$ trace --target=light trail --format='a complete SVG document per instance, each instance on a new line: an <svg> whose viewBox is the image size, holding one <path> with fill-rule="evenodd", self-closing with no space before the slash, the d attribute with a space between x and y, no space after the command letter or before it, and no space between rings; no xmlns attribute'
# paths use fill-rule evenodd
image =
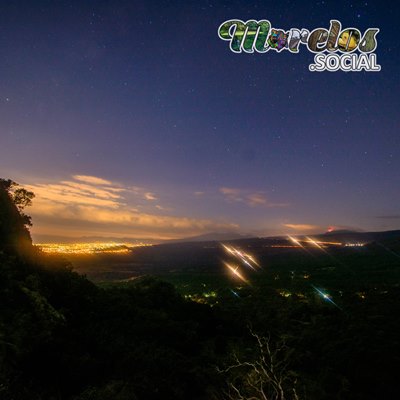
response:
<svg viewBox="0 0 400 400"><path fill-rule="evenodd" d="M307 241L305 241L314 245L314 246L322 250L324 250L322 246L319 243L312 239L308 237L307 236Z"/></svg>
<svg viewBox="0 0 400 400"><path fill-rule="evenodd" d="M250 268L254 270L256 270L255 266L260 267L260 266L253 256L237 249L233 247L232 247L222 244L222 245L226 252L233 256L239 260L244 264Z"/></svg>
<svg viewBox="0 0 400 400"><path fill-rule="evenodd" d="M255 270L255 269L248 261L243 258L242 261L242 262L251 268L251 269Z"/></svg>
<svg viewBox="0 0 400 400"><path fill-rule="evenodd" d="M309 243L321 249L323 248L321 247L325 245L330 246L343 246L343 243L338 242L318 241L313 239L309 237L306 237L306 240L299 240L289 235L288 234L288 238L296 245L304 248L304 246L300 243Z"/></svg>
<svg viewBox="0 0 400 400"><path fill-rule="evenodd" d="M223 244L222 243L223 248L229 253L233 255L235 254L233 249L228 246L227 246Z"/></svg>
<svg viewBox="0 0 400 400"><path fill-rule="evenodd" d="M244 276L238 271L239 267L238 266L234 267L227 263L224 263L224 264L232 273L234 275L240 279L244 282L248 284L250 283L244 278Z"/></svg>
<svg viewBox="0 0 400 400"><path fill-rule="evenodd" d="M338 261L334 256L329 253L326 249L319 244L322 242L318 242L308 237L307 238L307 242L312 244L316 247L321 250L326 254L332 258L336 261Z"/></svg>
<svg viewBox="0 0 400 400"><path fill-rule="evenodd" d="M400 258L400 255L388 248L381 243L377 242L377 244L391 254L397 258Z"/></svg>
<svg viewBox="0 0 400 400"><path fill-rule="evenodd" d="M313 239L307 238L308 240L314 244L320 245L324 245L339 246L343 246L343 243L339 242L335 242L321 241L317 241Z"/></svg>
<svg viewBox="0 0 400 400"><path fill-rule="evenodd" d="M256 267L260 268L260 266L253 256L244 252L244 251L238 249L232 246L229 246L221 243L222 246L226 253L233 257L243 265L255 271L256 271ZM240 279L247 284L250 285L250 282L242 275L238 265L233 266L225 261L224 264L231 272L235 276ZM235 296L240 297L237 293L231 290Z"/></svg>
<svg viewBox="0 0 400 400"><path fill-rule="evenodd" d="M248 259L254 264L259 267L260 267L259 263L250 255L249 254L245 254Z"/></svg>
<svg viewBox="0 0 400 400"><path fill-rule="evenodd" d="M288 236L288 237L290 240L291 241L298 246L304 249L304 246L296 239L289 235Z"/></svg>
<svg viewBox="0 0 400 400"><path fill-rule="evenodd" d="M315 255L310 252L306 247L302 245L300 241L293 237L289 235L288 236L289 240L293 243L298 247L299 247L304 250L307 254L315 258Z"/></svg>
<svg viewBox="0 0 400 400"><path fill-rule="evenodd" d="M336 242L318 242L311 238L307 237L307 242L311 243L322 251L331 258L337 263L343 266L346 266L347 268L347 265L341 261L336 257L330 253L327 248L322 247L320 244L326 243L331 244ZM342 246L341 242L340 245Z"/></svg>

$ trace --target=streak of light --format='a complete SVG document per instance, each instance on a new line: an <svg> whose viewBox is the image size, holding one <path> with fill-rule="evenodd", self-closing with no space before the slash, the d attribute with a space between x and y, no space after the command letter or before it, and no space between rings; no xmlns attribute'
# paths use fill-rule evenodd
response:
<svg viewBox="0 0 400 400"><path fill-rule="evenodd" d="M259 267L261 266L259 264L251 255L247 254L246 254L247 258L254 264Z"/></svg>
<svg viewBox="0 0 400 400"><path fill-rule="evenodd" d="M341 261L333 255L327 249L320 245L322 243L332 243L330 242L318 242L308 237L307 238L307 242L311 243L315 246L321 250L336 262L341 265L344 266L346 266L346 264Z"/></svg>
<svg viewBox="0 0 400 400"><path fill-rule="evenodd" d="M307 238L307 242L312 244L316 247L318 248L331 257L336 260L336 258L331 255L326 249L317 242L314 240L308 237Z"/></svg>
<svg viewBox="0 0 400 400"><path fill-rule="evenodd" d="M310 252L306 247L302 245L300 241L293 237L289 235L288 236L289 240L297 246L295 247L299 247L301 248L308 254L313 257L315 257L315 255Z"/></svg>
<svg viewBox="0 0 400 400"><path fill-rule="evenodd" d="M307 240L299 240L289 235L288 234L288 238L295 244L299 246L303 247L301 243L301 242L305 243L309 243L319 248L322 248L323 245L330 245L337 246L341 246L344 244L339 242L319 241L315 240L309 237L306 237Z"/></svg>
<svg viewBox="0 0 400 400"><path fill-rule="evenodd" d="M329 294L325 293L321 290L313 285L311 285L314 289L324 300L329 302L336 307L341 310L341 308L334 302Z"/></svg>
<svg viewBox="0 0 400 400"><path fill-rule="evenodd" d="M222 244L222 245L226 252L232 255L239 260L244 264L254 270L255 270L255 266L260 267L260 266L253 256L237 249L233 247L232 247Z"/></svg>
<svg viewBox="0 0 400 400"><path fill-rule="evenodd" d="M323 241L319 241L313 240L317 243L321 245L332 245L341 246L344 244L340 242L335 242Z"/></svg>
<svg viewBox="0 0 400 400"><path fill-rule="evenodd" d="M300 243L302 242L305 243L309 243L321 250L334 260L341 265L346 266L344 263L335 257L325 248L321 246L321 244L328 245L338 245L342 246L343 244L342 243L332 242L326 242L316 241L309 237L306 237L307 240L303 240L301 241L296 239L289 235L288 234L288 238L295 244L299 246L306 252L311 256L315 258L316 256L304 246Z"/></svg>
<svg viewBox="0 0 400 400"><path fill-rule="evenodd" d="M400 258L400 255L388 248L382 244L378 242L377 243L378 245L394 256L398 258Z"/></svg>
<svg viewBox="0 0 400 400"><path fill-rule="evenodd" d="M304 246L296 239L289 235L288 236L288 237L290 240L291 241L298 246L301 246L299 247L304 248Z"/></svg>
<svg viewBox="0 0 400 400"><path fill-rule="evenodd" d="M234 267L227 263L224 263L225 265L232 273L234 275L240 279L244 282L248 284L250 284L249 283L238 270L239 268L238 266Z"/></svg>
<svg viewBox="0 0 400 400"><path fill-rule="evenodd" d="M243 258L242 257L242 262L248 266L252 269L255 270L255 269L248 261Z"/></svg>
<svg viewBox="0 0 400 400"><path fill-rule="evenodd" d="M343 244L344 243L337 242L319 241L317 241L311 238L307 237L307 241L306 242L310 243L318 247L321 247L321 245L325 245L342 246Z"/></svg>
<svg viewBox="0 0 400 400"><path fill-rule="evenodd" d="M307 238L307 242L312 244L318 248L322 250L323 250L322 246L319 243L312 239L308 237Z"/></svg>
<svg viewBox="0 0 400 400"><path fill-rule="evenodd" d="M231 289L230 290L234 296L237 296L235 297L240 298L239 294L235 291Z"/></svg>
<svg viewBox="0 0 400 400"><path fill-rule="evenodd" d="M226 251L233 255L235 254L233 249L228 246L227 246L223 244L222 245Z"/></svg>

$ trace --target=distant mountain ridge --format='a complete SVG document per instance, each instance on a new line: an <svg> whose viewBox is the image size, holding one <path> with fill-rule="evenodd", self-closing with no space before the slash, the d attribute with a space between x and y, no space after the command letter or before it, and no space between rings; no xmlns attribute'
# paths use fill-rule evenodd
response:
<svg viewBox="0 0 400 400"><path fill-rule="evenodd" d="M244 235L236 233L228 233L230 232L223 233L214 232L191 237L186 238L169 240L163 241L163 244L174 243L193 242L228 241L246 239L252 238L252 235Z"/></svg>
<svg viewBox="0 0 400 400"><path fill-rule="evenodd" d="M359 232L347 230L339 230L325 233L321 235L314 235L314 237L322 238L328 238L331 240L336 240L342 242L365 242L384 241L389 240L395 238L400 238L400 230L396 230L375 232Z"/></svg>
<svg viewBox="0 0 400 400"><path fill-rule="evenodd" d="M218 242L232 241L239 242L242 240L261 239L266 240L271 239L281 239L286 238L286 235L278 235L259 238L255 236L229 232L222 233L214 232L186 238L168 240L146 239L121 238L92 236L75 238L65 237L56 237L45 235L34 235L35 243L75 243L80 242L84 243L99 242L106 242L125 243L138 244L143 243L157 245L163 245L185 243ZM344 243L349 242L361 242L365 243L369 242L390 240L396 238L400 238L400 230L383 231L375 232L360 232L348 230L338 230L335 231L311 235L292 235L298 238L303 238L309 236L322 241L326 240Z"/></svg>
<svg viewBox="0 0 400 400"><path fill-rule="evenodd" d="M249 238L253 237L250 235L244 235L236 233L228 233L230 232L223 233L214 232L191 237L175 239L155 239L143 238L135 239L137 238L120 237L122 238L114 237L88 236L78 237L68 237L44 235L34 235L35 243L78 243L105 242L126 243L137 244L141 243L152 244L161 244L191 242L203 242L216 241L237 240Z"/></svg>

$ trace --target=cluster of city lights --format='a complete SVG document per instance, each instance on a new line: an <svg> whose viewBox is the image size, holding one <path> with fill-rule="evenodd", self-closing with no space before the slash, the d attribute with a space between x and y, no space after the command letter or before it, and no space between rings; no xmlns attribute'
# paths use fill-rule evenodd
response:
<svg viewBox="0 0 400 400"><path fill-rule="evenodd" d="M344 243L338 242L322 241L318 241L313 239L309 237L307 237L303 239L297 239L289 235L288 236L289 241L293 243L295 245L293 246L285 246L286 247L299 247L304 248L304 245L309 244L320 249L324 247L333 246L355 247L361 247L365 246L365 243ZM280 246L280 247L284 247L284 246Z"/></svg>
<svg viewBox="0 0 400 400"><path fill-rule="evenodd" d="M42 243L37 245L44 253L55 254L86 255L102 253L122 254L131 252L134 247L138 247L149 246L146 244L141 243L137 244L127 243L105 242L96 242L94 243Z"/></svg>
<svg viewBox="0 0 400 400"><path fill-rule="evenodd" d="M185 299L188 299L195 302L203 304L208 304L212 306L215 304L218 304L217 297L217 292L215 291L211 291L207 292L204 292L200 294L188 294L184 295Z"/></svg>

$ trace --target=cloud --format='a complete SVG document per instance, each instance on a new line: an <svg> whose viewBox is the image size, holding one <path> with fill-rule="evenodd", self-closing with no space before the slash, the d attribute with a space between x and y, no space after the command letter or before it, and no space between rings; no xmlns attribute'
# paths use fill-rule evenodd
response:
<svg viewBox="0 0 400 400"><path fill-rule="evenodd" d="M283 224L285 227L299 231L306 231L315 230L319 229L319 226L308 224Z"/></svg>
<svg viewBox="0 0 400 400"><path fill-rule="evenodd" d="M219 190L224 196L227 201L232 202L243 202L243 199L241 195L241 190L233 188L223 187L222 186Z"/></svg>
<svg viewBox="0 0 400 400"><path fill-rule="evenodd" d="M270 202L264 192L259 191L255 192L240 189L236 188L224 187L220 187L219 191L224 197L226 201L233 203L234 202L243 203L251 207L285 207L289 205L286 203L274 203Z"/></svg>
<svg viewBox="0 0 400 400"><path fill-rule="evenodd" d="M117 208L120 206L122 198L113 188L107 189L99 188L93 185L82 184L78 182L68 181L61 181L60 183L50 184L26 185L26 188L34 192L38 200L35 202L43 205L43 203L50 204L50 203L67 205L73 204L99 206L100 207Z"/></svg>
<svg viewBox="0 0 400 400"><path fill-rule="evenodd" d="M36 196L31 211L34 224L33 233L38 232L42 234L62 233L67 237L79 232L79 235L98 235L100 231L105 235L119 233L133 237L138 237L173 238L204 233L211 231L231 231L239 228L235 224L207 219L200 219L183 216L167 215L166 212L171 210L158 204L152 207L139 205L145 200L152 201L157 200L156 194L141 187L125 187L116 183L92 176L88 180L86 175L76 175L70 180L65 180L58 182L24 185L27 189L33 191ZM166 215L154 215L150 210L155 208Z"/></svg>
<svg viewBox="0 0 400 400"><path fill-rule="evenodd" d="M91 184L100 185L111 185L112 183L110 181L100 178L92 176L82 175L75 175L72 177L76 180Z"/></svg>
<svg viewBox="0 0 400 400"><path fill-rule="evenodd" d="M263 206L268 205L267 197L260 193L254 193L247 196L247 201L250 206L259 206L259 205Z"/></svg>
<svg viewBox="0 0 400 400"><path fill-rule="evenodd" d="M374 218L383 219L390 219L388 220L400 219L400 215L380 215L382 216L377 216Z"/></svg>
<svg viewBox="0 0 400 400"><path fill-rule="evenodd" d="M144 194L144 196L146 200L153 201L158 200L153 193L149 192L148 192Z"/></svg>

